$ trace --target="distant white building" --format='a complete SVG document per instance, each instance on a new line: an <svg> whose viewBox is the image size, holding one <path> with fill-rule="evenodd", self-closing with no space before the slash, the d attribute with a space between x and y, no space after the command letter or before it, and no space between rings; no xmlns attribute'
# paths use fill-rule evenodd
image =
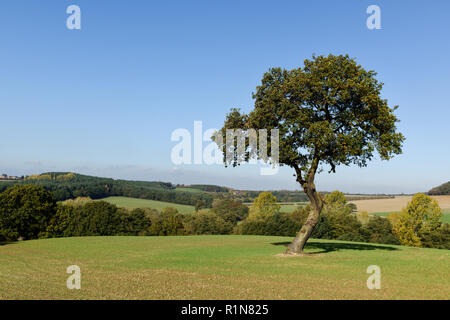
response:
<svg viewBox="0 0 450 320"><path fill-rule="evenodd" d="M3 174L0 176L0 180L18 180L22 179L22 177L16 176L8 176L7 174Z"/></svg>

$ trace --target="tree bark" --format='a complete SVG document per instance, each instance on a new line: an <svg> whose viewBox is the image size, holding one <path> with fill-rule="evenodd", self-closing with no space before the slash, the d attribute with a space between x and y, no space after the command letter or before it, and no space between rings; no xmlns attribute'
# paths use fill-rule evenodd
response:
<svg viewBox="0 0 450 320"><path fill-rule="evenodd" d="M306 243L312 233L314 228L318 223L320 214L322 210L324 203L322 197L316 190L314 183L314 179L318 164L318 161L313 161L313 162L306 181L302 179L300 171L296 167L297 175L297 181L300 182L311 203L312 209L308 216L306 221L299 231L294 239L288 247L285 254L302 254Z"/></svg>

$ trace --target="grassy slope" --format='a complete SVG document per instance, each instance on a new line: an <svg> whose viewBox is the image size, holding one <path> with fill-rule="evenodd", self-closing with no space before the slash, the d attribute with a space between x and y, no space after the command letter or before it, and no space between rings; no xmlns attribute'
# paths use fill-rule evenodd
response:
<svg viewBox="0 0 450 320"><path fill-rule="evenodd" d="M446 250L412 248L396 246L374 245L335 241L310 240L307 250L314 255L299 257L281 257L275 255L286 250L284 245L291 238L258 236L193 236L189 237L92 237L34 240L0 246L0 299L448 299L450 295L450 279L447 274L450 267L450 253ZM82 274L82 290L67 290L66 285L66 267L75 264L80 266ZM366 288L367 266L376 264L381 267L381 290L370 290Z"/></svg>
<svg viewBox="0 0 450 320"><path fill-rule="evenodd" d="M177 209L181 213L191 214L191 213L195 212L194 206L178 204L166 202L152 200L140 199L125 197L107 197L109 198L100 199L116 205L119 207L124 207L129 209L140 208L150 208L160 210L167 207L172 207Z"/></svg>

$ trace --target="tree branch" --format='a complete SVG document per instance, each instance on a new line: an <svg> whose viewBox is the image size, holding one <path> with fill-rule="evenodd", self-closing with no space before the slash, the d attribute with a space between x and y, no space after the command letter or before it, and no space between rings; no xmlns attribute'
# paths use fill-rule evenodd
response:
<svg viewBox="0 0 450 320"><path fill-rule="evenodd" d="M304 182L305 183L307 182L303 179L302 174L302 172L298 165L297 164L293 164L293 168L295 169L297 177L297 182L298 182L303 186Z"/></svg>
<svg viewBox="0 0 450 320"><path fill-rule="evenodd" d="M315 174L316 174L318 168L319 162L319 157L315 156L314 156L312 161L310 169L308 171L307 178L307 182L309 185L313 185L314 183Z"/></svg>

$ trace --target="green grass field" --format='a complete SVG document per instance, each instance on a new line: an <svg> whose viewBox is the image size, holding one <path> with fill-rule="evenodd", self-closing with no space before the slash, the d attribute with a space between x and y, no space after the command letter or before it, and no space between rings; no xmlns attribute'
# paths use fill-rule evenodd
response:
<svg viewBox="0 0 450 320"><path fill-rule="evenodd" d="M442 209L443 215L441 219L441 221L446 223L450 223L450 209ZM399 212L379 212L375 213L371 213L372 215L385 216L385 217L392 213L401 213Z"/></svg>
<svg viewBox="0 0 450 320"><path fill-rule="evenodd" d="M119 207L123 207L128 209L143 208L149 208L159 210L159 211L167 207L172 207L177 209L180 213L189 214L196 212L194 206L178 204L166 202L151 200L133 198L125 197L107 197L109 198L100 199L115 205Z"/></svg>
<svg viewBox="0 0 450 320"><path fill-rule="evenodd" d="M305 206L307 202L300 202L296 203L278 203L280 206L280 211L283 212L289 213L293 211L299 207Z"/></svg>
<svg viewBox="0 0 450 320"><path fill-rule="evenodd" d="M286 243L292 238L259 236L186 236L182 237L89 237L33 240L4 245L0 245L0 299L449 299L450 295L450 250L427 249L310 239L306 250L312 255L284 257L276 255L284 252ZM66 286L66 268L71 265L78 265L81 269L81 290L69 290ZM381 269L381 290L369 290L365 284L369 275L366 271L369 265L378 265Z"/></svg>

